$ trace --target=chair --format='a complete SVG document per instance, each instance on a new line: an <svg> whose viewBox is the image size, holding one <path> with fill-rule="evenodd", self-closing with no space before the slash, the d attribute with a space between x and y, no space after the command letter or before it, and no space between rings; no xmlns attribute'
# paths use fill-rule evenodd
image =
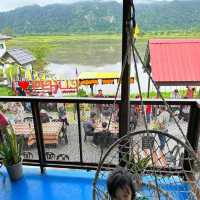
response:
<svg viewBox="0 0 200 200"><path fill-rule="evenodd" d="M50 152L46 152L45 155L46 155L46 159L51 160L55 160L56 156L54 153Z"/></svg>
<svg viewBox="0 0 200 200"><path fill-rule="evenodd" d="M101 149L103 149L109 147L113 142L113 140L112 135L110 131L102 131L98 132L95 132L94 137L94 138L93 142L97 145L99 145Z"/></svg>
<svg viewBox="0 0 200 200"><path fill-rule="evenodd" d="M93 131L91 132L87 130L88 128L87 127L87 123L85 122L83 123L84 133L85 131L84 142L88 141L87 140L87 136L94 136L94 132Z"/></svg>
<svg viewBox="0 0 200 200"><path fill-rule="evenodd" d="M24 122L33 122L33 117L25 117L24 120Z"/></svg>
<svg viewBox="0 0 200 200"><path fill-rule="evenodd" d="M52 122L60 122L60 119L52 119L51 123Z"/></svg>
<svg viewBox="0 0 200 200"><path fill-rule="evenodd" d="M48 120L47 118L43 119L45 117L41 116L40 115L41 119L41 123L51 122L52 122L55 120L51 117L53 116L48 116ZM27 117L24 118L24 122L33 122L33 117L31 116ZM45 122L43 122L43 121L44 121Z"/></svg>
<svg viewBox="0 0 200 200"><path fill-rule="evenodd" d="M57 154L56 160L60 160L64 161L69 160L69 156L66 154L59 154L58 156Z"/></svg>
<svg viewBox="0 0 200 200"><path fill-rule="evenodd" d="M28 151L24 151L23 154L23 158L26 159L33 159L33 154L32 153Z"/></svg>
<svg viewBox="0 0 200 200"><path fill-rule="evenodd" d="M64 141L64 144L68 144L67 130L67 128L64 124L63 122L63 125L62 130L59 134L59 143L63 143L61 142Z"/></svg>

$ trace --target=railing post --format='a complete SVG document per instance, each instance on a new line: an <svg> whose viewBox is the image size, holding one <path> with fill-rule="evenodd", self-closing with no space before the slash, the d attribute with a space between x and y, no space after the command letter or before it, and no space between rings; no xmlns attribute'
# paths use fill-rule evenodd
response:
<svg viewBox="0 0 200 200"><path fill-rule="evenodd" d="M121 99L120 110L120 114L119 121L120 119L119 128L119 137L121 137L128 133L129 127L129 114L128 116L129 110L129 106L130 86L130 76L131 56L131 45L129 39L131 36L132 38L131 32L132 34L131 25L131 0L123 0L123 24L122 31L123 29L122 38L122 65L126 65L121 68L125 67L123 71L121 90ZM123 156L119 154L119 159L120 165L124 165L125 164L121 162L121 156Z"/></svg>
<svg viewBox="0 0 200 200"><path fill-rule="evenodd" d="M196 105L192 105L190 111L190 117L188 125L187 134L187 139L195 152L196 154L198 150L199 137L200 133L200 108ZM183 165L185 170L191 170L191 165L192 164L188 163L187 159L184 159L184 165ZM185 151L185 158L189 157L188 156L188 155Z"/></svg>
<svg viewBox="0 0 200 200"><path fill-rule="evenodd" d="M119 131L120 135L119 136L121 137L126 134L127 134L128 130L128 126L129 122L128 117L129 106L130 86L130 76L131 56L131 45L129 40L131 31L131 1L129 0L124 0L123 3L123 25L122 44L122 63L125 64L125 68L123 72L122 80L121 84L121 101L120 122Z"/></svg>
<svg viewBox="0 0 200 200"><path fill-rule="evenodd" d="M77 112L78 126L79 139L79 143L80 157L80 163L83 163L83 159L82 146L82 141L81 126L81 122L80 111L80 107L79 103L75 104L77 105Z"/></svg>
<svg viewBox="0 0 200 200"><path fill-rule="evenodd" d="M45 161L46 161L44 145L43 138L42 125L40 119L39 103L37 102L31 102L32 110L33 119L35 132L37 145L39 159L41 171L42 174L44 171Z"/></svg>

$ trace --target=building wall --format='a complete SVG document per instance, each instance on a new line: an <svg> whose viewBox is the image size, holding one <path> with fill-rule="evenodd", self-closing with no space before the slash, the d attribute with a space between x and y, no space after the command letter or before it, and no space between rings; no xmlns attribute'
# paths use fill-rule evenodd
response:
<svg viewBox="0 0 200 200"><path fill-rule="evenodd" d="M6 45L4 40L0 40L0 57L2 57L2 56L6 51Z"/></svg>
<svg viewBox="0 0 200 200"><path fill-rule="evenodd" d="M5 40L0 40L0 58L5 54L6 50L6 44ZM1 69L3 69L3 78L5 78L5 80L3 82L6 86L8 83L7 79L6 81L6 75L5 70L6 72L6 66L7 68L6 64L4 64L0 66Z"/></svg>

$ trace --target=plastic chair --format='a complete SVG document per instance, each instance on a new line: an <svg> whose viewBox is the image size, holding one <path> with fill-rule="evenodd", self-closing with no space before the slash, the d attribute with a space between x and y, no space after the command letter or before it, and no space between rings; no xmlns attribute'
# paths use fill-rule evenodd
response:
<svg viewBox="0 0 200 200"><path fill-rule="evenodd" d="M55 160L56 156L54 153L50 152L46 152L45 155L46 155L46 159L51 160Z"/></svg>
<svg viewBox="0 0 200 200"><path fill-rule="evenodd" d="M66 154L59 154L58 156L57 154L56 160L60 160L64 161L69 160L69 156Z"/></svg>
<svg viewBox="0 0 200 200"><path fill-rule="evenodd" d="M94 132L88 132L87 129L87 123L85 123L87 122L83 123L84 133L85 131L84 142L88 141L87 140L87 136L94 136Z"/></svg>
<svg viewBox="0 0 200 200"><path fill-rule="evenodd" d="M32 153L28 151L24 151L23 154L23 158L26 159L33 159L33 154Z"/></svg>

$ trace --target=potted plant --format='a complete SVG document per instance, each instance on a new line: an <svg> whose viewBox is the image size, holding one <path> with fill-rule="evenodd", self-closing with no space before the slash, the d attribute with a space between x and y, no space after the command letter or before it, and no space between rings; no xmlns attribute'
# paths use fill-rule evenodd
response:
<svg viewBox="0 0 200 200"><path fill-rule="evenodd" d="M0 156L2 157L3 163L6 168L11 179L12 181L17 180L21 178L23 174L22 169L22 159L21 155L22 155L23 142L23 138L20 137L18 141L17 140L16 136L12 127L11 126L7 126L4 130L3 128L4 137L3 141L0 145Z"/></svg>
<svg viewBox="0 0 200 200"><path fill-rule="evenodd" d="M145 157L143 159L139 153L135 156L136 155L132 155L132 157L131 157L127 167L128 167L129 170L135 174L135 182L136 190L139 190L141 188L142 184L141 174L144 170L145 169L147 168L148 164L151 159L150 155L149 155Z"/></svg>
<svg viewBox="0 0 200 200"><path fill-rule="evenodd" d="M142 181L141 177L142 172L146 169L151 159L151 157L152 156L148 155L144 157L143 157L139 151L139 146L136 145L134 148L135 150L132 149L132 152L128 152L125 154L124 155L123 160L125 161L127 169L133 174L134 174L135 179L135 183L136 191L139 191L142 185Z"/></svg>

